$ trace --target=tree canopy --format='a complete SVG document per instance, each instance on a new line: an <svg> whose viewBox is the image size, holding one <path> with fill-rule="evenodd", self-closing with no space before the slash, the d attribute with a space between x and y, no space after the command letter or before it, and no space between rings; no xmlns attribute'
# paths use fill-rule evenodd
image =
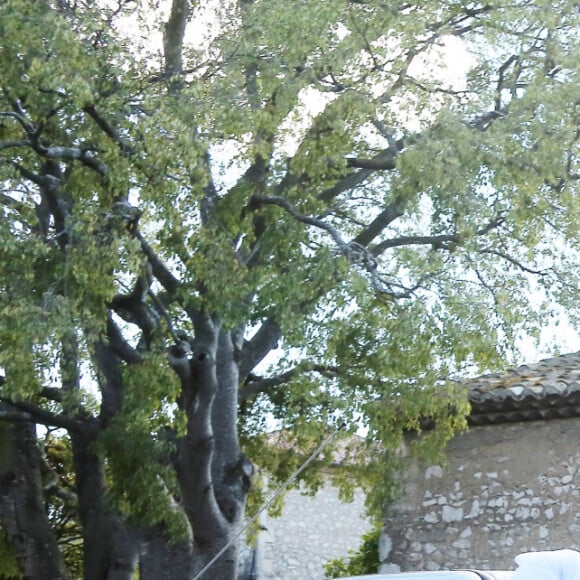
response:
<svg viewBox="0 0 580 580"><path fill-rule="evenodd" d="M502 3L461 0L299 0L237 0L203 3L187 0L4 0L0 7L0 427L8 434L0 452L0 524L23 575L33 578L68 578L76 574L67 555L71 535L82 535L84 579L95 578L185 579L194 577L239 529L255 465L282 481L329 432L344 423L344 434L366 428L371 451L349 454L352 472L378 487L406 431L433 426L421 443L434 454L465 420L466 396L451 380L468 370L492 369L513 352L517 336L538 331L558 303L577 316L579 79L578 4L568 0L518 0ZM234 543L204 578L234 578L237 551ZM288 438L274 447L266 435L274 427Z"/></svg>

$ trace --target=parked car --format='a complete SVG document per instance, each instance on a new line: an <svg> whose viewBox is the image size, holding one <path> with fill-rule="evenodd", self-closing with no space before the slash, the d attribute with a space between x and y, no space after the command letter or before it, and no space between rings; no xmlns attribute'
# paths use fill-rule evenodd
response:
<svg viewBox="0 0 580 580"><path fill-rule="evenodd" d="M344 578L339 580L508 580L513 576L513 571L489 571L467 570L461 570L459 571L436 571L414 572L387 574L382 574L368 575Z"/></svg>

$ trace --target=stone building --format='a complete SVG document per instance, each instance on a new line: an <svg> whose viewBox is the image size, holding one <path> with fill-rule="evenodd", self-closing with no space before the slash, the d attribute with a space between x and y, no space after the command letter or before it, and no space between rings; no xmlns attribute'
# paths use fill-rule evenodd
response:
<svg viewBox="0 0 580 580"><path fill-rule="evenodd" d="M333 454L333 466L325 470L325 483L314 496L306 495L299 489L292 489L285 494L283 514L279 517L273 518L264 513L260 515L260 532L254 547L246 549L242 562L242 569L239 574L239 580L321 580L325 579L324 566L329 560L348 556L348 552L359 547L362 536L372 528L370 520L365 517L365 495L361 489L355 489L353 502L347 503L340 500L337 488L332 485L333 471L348 464L348 446L356 447L360 438L354 437L340 444ZM274 440L277 434L272 434L274 444L281 444Z"/></svg>
<svg viewBox="0 0 580 580"><path fill-rule="evenodd" d="M483 376L467 383L472 410L469 419L469 430L453 439L447 447L447 463L444 467L412 465L405 477L405 495L388 511L380 551L383 572L417 569L429 570L472 567L514 569L513 559L519 552L563 548L580 548L580 352L544 360L501 373Z"/></svg>
<svg viewBox="0 0 580 580"><path fill-rule="evenodd" d="M286 496L283 516L276 518L263 517L261 523L263 530L258 539L256 548L255 575L256 580L321 580L325 578L324 567L328 560L347 556L349 550L355 550L360 544L362 535L371 529L371 523L365 518L364 495L361 490L355 490L353 503L345 503L339 500L337 489L332 486L330 477L314 497L302 495L299 490L291 490Z"/></svg>

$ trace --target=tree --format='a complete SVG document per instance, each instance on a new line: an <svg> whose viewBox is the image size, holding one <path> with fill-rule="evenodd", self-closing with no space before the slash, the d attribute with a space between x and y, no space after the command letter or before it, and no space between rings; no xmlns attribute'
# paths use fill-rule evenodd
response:
<svg viewBox="0 0 580 580"><path fill-rule="evenodd" d="M305 453L342 422L345 434L365 425L377 462L360 457L360 475L377 484L407 431L433 426L421 443L432 454L464 423L465 395L448 380L468 369L490 369L513 351L516 336L540 328L554 300L574 313L577 304L578 194L578 6L572 1L515 0L512 4L454 0L420 2L369 0L245 0L217 3L116 0L4 0L0 5L0 163L2 220L0 226L0 420L7 431L0 474L0 523L24 577L70 578L54 514L74 512L82 529L84 579L108 578L179 579L193 578L239 529L255 463L280 479L292 473ZM71 449L70 469L38 442L37 425L58 430ZM236 541L203 577L225 579L235 577ZM289 443L272 450L263 434L272 423L289 435Z"/></svg>

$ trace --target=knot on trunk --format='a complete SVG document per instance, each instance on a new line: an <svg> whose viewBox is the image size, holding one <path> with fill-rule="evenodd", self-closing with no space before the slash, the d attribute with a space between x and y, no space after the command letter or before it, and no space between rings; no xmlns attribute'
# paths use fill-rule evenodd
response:
<svg viewBox="0 0 580 580"><path fill-rule="evenodd" d="M169 364L181 381L183 387L189 386L192 374L190 360L189 361L190 347L189 343L185 341L182 341L174 345L173 345L168 348L168 358Z"/></svg>
<svg viewBox="0 0 580 580"><path fill-rule="evenodd" d="M207 367L212 365L214 361L214 357L209 349L201 345L196 345L193 350L191 361L193 366L200 368L203 367Z"/></svg>
<svg viewBox="0 0 580 580"><path fill-rule="evenodd" d="M233 522L240 514L244 507L247 494L251 486L251 479L255 469L253 464L244 454L240 454L239 459L234 463L229 465L224 474L223 483L216 492L216 498L221 511L228 521Z"/></svg>

